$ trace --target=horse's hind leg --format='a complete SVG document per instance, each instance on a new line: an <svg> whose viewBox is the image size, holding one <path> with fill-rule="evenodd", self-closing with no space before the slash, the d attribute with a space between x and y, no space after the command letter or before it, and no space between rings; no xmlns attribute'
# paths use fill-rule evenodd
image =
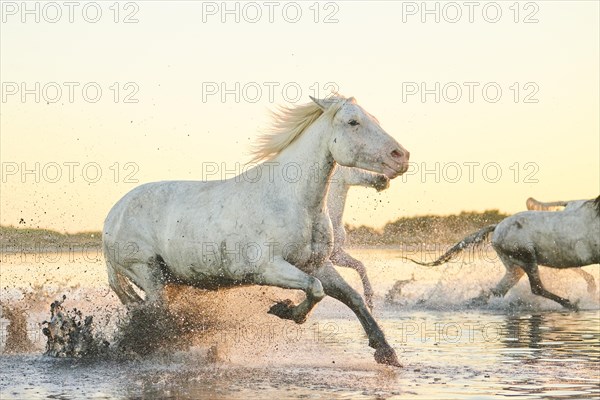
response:
<svg viewBox="0 0 600 400"><path fill-rule="evenodd" d="M486 304L491 294L492 296L503 297L520 279L523 276L524 272L520 267L512 263L509 258L496 251L504 265L506 270L505 274L498 284L488 292L485 292L470 301L471 306Z"/></svg>
<svg viewBox="0 0 600 400"><path fill-rule="evenodd" d="M593 275L580 268L576 268L572 270L574 272L581 276L586 281L587 285L587 290L589 294L593 294L596 293L597 288L594 277Z"/></svg>
<svg viewBox="0 0 600 400"><path fill-rule="evenodd" d="M524 269L527 274L529 279L532 292L533 293L552 300L559 303L564 307L573 310L577 310L577 307L573 304L567 299L556 295L548 291L544 288L539 275L539 270L537 264L529 264Z"/></svg>
<svg viewBox="0 0 600 400"><path fill-rule="evenodd" d="M369 346L376 349L375 356L375 360L379 363L400 366L400 364L394 350L388 343L383 332L367 308L363 299L351 286L347 284L335 269L331 263L327 262L315 272L315 276L321 281L326 294L340 301L346 305L355 313L363 327L369 339Z"/></svg>
<svg viewBox="0 0 600 400"><path fill-rule="evenodd" d="M331 255L330 259L336 266L351 268L357 271L362 281L365 300L368 307L371 311L373 308L373 297L374 293L365 268L364 264L360 261L347 254L343 249L338 249Z"/></svg>
<svg viewBox="0 0 600 400"><path fill-rule="evenodd" d="M142 262L138 262L129 265L123 270L123 274L144 292L145 296L145 302L152 303L162 303L163 300L164 278L158 266L153 262L146 263Z"/></svg>
<svg viewBox="0 0 600 400"><path fill-rule="evenodd" d="M491 291L492 295L496 296L501 297L505 296L508 291L516 284L524 274L524 270L520 267L515 264L506 256L498 252L499 258L503 263L505 267L506 271L504 276L501 280Z"/></svg>
<svg viewBox="0 0 600 400"><path fill-rule="evenodd" d="M291 264L279 257L276 257L273 262L266 266L265 270L258 278L256 284L275 286L283 288L303 290L306 294L306 299L296 306L289 300L277 303L269 309L269 313L284 319L294 320L297 324L305 322L310 312L314 307L325 295L321 282L317 279L303 272Z"/></svg>
<svg viewBox="0 0 600 400"><path fill-rule="evenodd" d="M121 302L125 305L133 304L142 302L142 299L134 289L133 286L129 280L122 272L122 267L117 265L112 260L107 260L107 271L110 288L113 290Z"/></svg>

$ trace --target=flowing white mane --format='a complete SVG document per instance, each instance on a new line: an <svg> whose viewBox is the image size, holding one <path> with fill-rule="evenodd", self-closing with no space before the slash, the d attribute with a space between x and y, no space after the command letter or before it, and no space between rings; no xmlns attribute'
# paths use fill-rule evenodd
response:
<svg viewBox="0 0 600 400"><path fill-rule="evenodd" d="M250 162L255 163L272 159L288 146L322 115L324 114L332 118L335 114L342 106L346 98L340 95L337 95L327 100L333 103L325 112L314 102L291 107L279 106L276 110L272 112L272 121L271 126L266 133L259 136L251 151L252 158Z"/></svg>

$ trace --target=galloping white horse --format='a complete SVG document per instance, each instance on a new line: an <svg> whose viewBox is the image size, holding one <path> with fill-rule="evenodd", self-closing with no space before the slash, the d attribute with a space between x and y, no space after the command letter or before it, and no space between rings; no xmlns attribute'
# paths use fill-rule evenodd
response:
<svg viewBox="0 0 600 400"><path fill-rule="evenodd" d="M485 302L491 295L504 296L517 282L525 272L528 276L532 292L537 295L556 301L565 308L576 309L576 305L572 304L568 299L555 295L544 288L539 275L538 264L558 269L578 267L600 263L600 196L594 199L581 202L561 212L543 211L529 211L521 212L507 218L495 225L490 225L467 237L455 245L437 260L430 263L415 262L421 265L435 266L449 261L462 251L483 242L493 233L491 240L492 245L506 268L505 277L490 291L474 299L474 303Z"/></svg>
<svg viewBox="0 0 600 400"><path fill-rule="evenodd" d="M334 265L355 269L358 273L362 281L365 300L370 310L374 307L372 301L374 293L366 272L364 264L347 253L343 248L346 238L346 233L342 219L348 192L350 186L359 186L372 187L379 191L386 190L389 186L389 178L382 174L373 173L362 169L338 166L335 170L330 185L327 200L327 205L333 228L334 244L332 253L330 259Z"/></svg>
<svg viewBox="0 0 600 400"><path fill-rule="evenodd" d="M134 189L117 202L106 218L103 233L103 250L106 258L110 285L123 303L141 302L130 281L144 291L146 301L160 301L164 285L171 282L207 289L216 289L244 285L267 285L305 291L306 299L296 306L289 300L276 303L269 311L272 315L300 323L304 322L315 305L327 294L347 305L357 316L366 332L377 362L400 366L396 355L359 294L344 281L334 268L330 260L333 243L332 225L327 212L326 199L330 176L336 164L364 169L384 174L390 179L406 172L410 153L383 130L376 119L358 105L354 99L338 96L327 100L313 99L314 103L283 109L274 121L273 131L259 138L254 160L264 160L241 175L222 181L168 181L145 184Z"/></svg>
<svg viewBox="0 0 600 400"><path fill-rule="evenodd" d="M557 201L551 202L541 202L531 197L526 200L526 206L528 210L541 211L559 211L572 209L578 206L586 200ZM582 277L586 281L588 293L592 294L596 293L597 289L596 283L593 275L580 268L574 268L572 271Z"/></svg>

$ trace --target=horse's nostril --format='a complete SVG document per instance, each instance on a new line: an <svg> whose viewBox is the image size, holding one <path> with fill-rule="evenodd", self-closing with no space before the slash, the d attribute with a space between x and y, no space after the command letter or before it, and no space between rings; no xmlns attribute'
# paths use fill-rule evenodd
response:
<svg viewBox="0 0 600 400"><path fill-rule="evenodd" d="M391 152L391 156L394 158L398 158L402 157L402 153L398 150L394 150Z"/></svg>

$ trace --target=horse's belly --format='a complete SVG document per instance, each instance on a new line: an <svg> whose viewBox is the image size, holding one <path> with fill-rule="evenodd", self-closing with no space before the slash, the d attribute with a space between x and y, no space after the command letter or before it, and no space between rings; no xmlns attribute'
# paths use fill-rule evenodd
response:
<svg viewBox="0 0 600 400"><path fill-rule="evenodd" d="M170 247L165 253L161 255L173 277L184 283L199 287L204 286L232 286L253 282L259 274L264 260L268 255L266 250L256 244L245 241L233 241L217 243L205 241L186 244L179 243Z"/></svg>
<svg viewBox="0 0 600 400"><path fill-rule="evenodd" d="M592 264L597 263L599 259L598 252L592 245L583 241L576 241L578 242L554 246L551 250L539 251L537 255L537 262L541 265L557 268L569 268L580 267Z"/></svg>
<svg viewBox="0 0 600 400"><path fill-rule="evenodd" d="M177 272L178 269L169 267L169 272L165 275L166 283L180 284L208 290L215 290L256 284L257 280L255 274L249 273L245 275L241 275L234 277L228 274L217 273L203 269L194 268L189 272Z"/></svg>

